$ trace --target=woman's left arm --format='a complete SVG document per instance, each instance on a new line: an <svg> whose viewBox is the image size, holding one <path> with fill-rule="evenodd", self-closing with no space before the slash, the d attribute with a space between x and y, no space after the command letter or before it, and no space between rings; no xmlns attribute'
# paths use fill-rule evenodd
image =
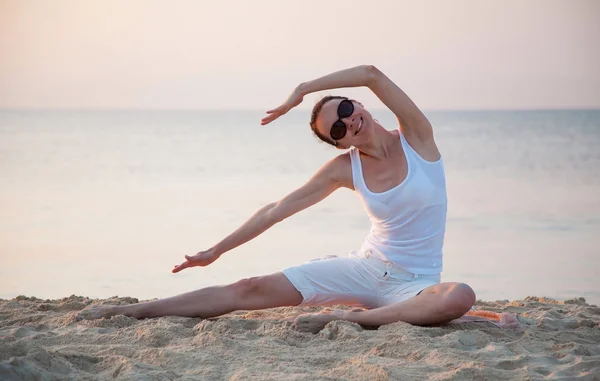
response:
<svg viewBox="0 0 600 381"><path fill-rule="evenodd" d="M320 91L339 88L358 87L366 86L395 114L399 121L403 133L414 136L424 143L433 139L433 130L427 118L404 92L384 74L373 65L362 65L335 72L313 80L302 83L297 87L284 104L272 110L267 111L268 115L262 121L263 125L271 122L302 102L303 97L308 94Z"/></svg>
<svg viewBox="0 0 600 381"><path fill-rule="evenodd" d="M426 117L410 98L391 80L383 73L373 65L362 65L359 66L335 72L308 82L303 83L297 87L299 92L304 95L318 91L338 88L366 86L395 114L399 121L402 130L404 134L412 135L422 142L426 142L433 139L433 131L430 123Z"/></svg>
<svg viewBox="0 0 600 381"><path fill-rule="evenodd" d="M368 64L365 69L369 72L367 85L380 100L395 114L399 121L403 133L412 135L422 142L433 140L433 130L429 121L426 117L410 98L406 94L405 92L376 67Z"/></svg>

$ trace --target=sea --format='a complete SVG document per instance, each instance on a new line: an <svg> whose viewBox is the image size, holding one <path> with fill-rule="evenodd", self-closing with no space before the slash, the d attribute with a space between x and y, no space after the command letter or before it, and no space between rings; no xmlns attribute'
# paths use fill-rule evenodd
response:
<svg viewBox="0 0 600 381"><path fill-rule="evenodd" d="M281 222L253 240L229 252L209 266L192 268L173 275L170 270L188 255L206 250L235 230L264 205L278 200L306 182L323 164L341 152L317 140L308 127L310 110L294 110L268 126L259 126L263 111L241 110L91 110L85 111L1 110L0 121L0 299L23 295L55 299L75 294L96 298L130 296L142 299L161 298L212 285L228 284L242 278L272 273L326 255L344 255L359 248L371 225L356 195L350 190L339 190L320 203ZM543 296L560 300L583 297L591 304L600 304L600 110L507 110L499 111L427 111L446 170L449 203L442 281L468 282L481 300L523 299L528 296ZM388 110L373 110L374 117L389 130L398 127L395 118Z"/></svg>

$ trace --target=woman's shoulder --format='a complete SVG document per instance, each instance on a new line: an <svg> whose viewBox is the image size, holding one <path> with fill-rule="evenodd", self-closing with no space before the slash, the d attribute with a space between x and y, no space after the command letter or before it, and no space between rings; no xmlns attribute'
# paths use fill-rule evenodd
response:
<svg viewBox="0 0 600 381"><path fill-rule="evenodd" d="M401 135L409 146L417 153L420 158L428 162L435 162L440 161L441 155L437 146L433 138L433 136L429 139L424 140L418 136L409 132L398 129L398 135Z"/></svg>
<svg viewBox="0 0 600 381"><path fill-rule="evenodd" d="M331 177L338 182L343 186L347 188L353 189L352 175L351 162L351 150L346 152L338 155L325 164L325 166Z"/></svg>

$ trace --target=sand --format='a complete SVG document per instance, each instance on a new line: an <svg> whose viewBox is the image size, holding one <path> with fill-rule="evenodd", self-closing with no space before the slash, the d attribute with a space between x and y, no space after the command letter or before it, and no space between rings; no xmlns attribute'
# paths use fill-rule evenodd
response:
<svg viewBox="0 0 600 381"><path fill-rule="evenodd" d="M563 301L532 297L517 301L478 302L476 308L494 311L507 311L519 314L521 328L499 328L488 323L453 323L440 327L419 327L398 323L368 329L347 321L333 321L322 327L311 325L309 320L293 319L302 313L323 311L322 308L281 308L259 311L241 311L213 319L170 317L142 320L119 316L108 319L78 321L77 312L90 305L137 303L135 298L113 298L101 300L72 296L58 301L24 297L0 301L0 380L308 380L527 380L531 379L600 380L600 308L586 304L583 298Z"/></svg>

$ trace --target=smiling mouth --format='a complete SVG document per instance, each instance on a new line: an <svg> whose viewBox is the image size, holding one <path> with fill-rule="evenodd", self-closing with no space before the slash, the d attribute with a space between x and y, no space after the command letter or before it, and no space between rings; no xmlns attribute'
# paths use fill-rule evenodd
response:
<svg viewBox="0 0 600 381"><path fill-rule="evenodd" d="M355 137L360 131L361 131L363 123L363 118L361 117L358 127L354 134Z"/></svg>

